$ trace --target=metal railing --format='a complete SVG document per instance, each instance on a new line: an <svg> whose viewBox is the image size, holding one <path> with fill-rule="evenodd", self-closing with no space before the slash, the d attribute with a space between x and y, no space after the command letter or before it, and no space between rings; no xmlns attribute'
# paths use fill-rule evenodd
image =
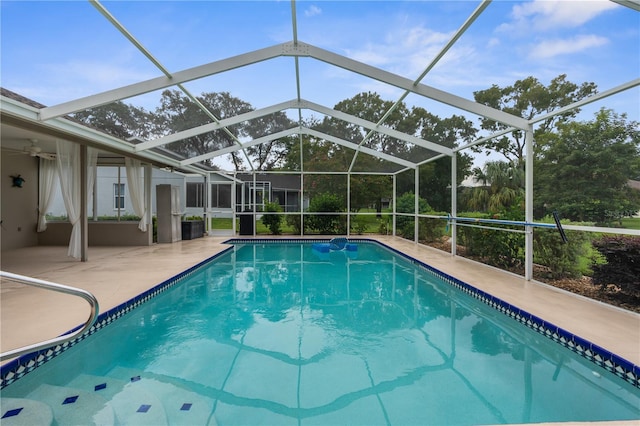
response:
<svg viewBox="0 0 640 426"><path fill-rule="evenodd" d="M0 271L0 277L13 281L28 285L55 291L80 297L84 299L89 303L91 311L90 315L84 326L72 333L64 335L48 340L11 350L0 354L0 361L19 356L28 353L43 349L72 340L83 333L92 326L98 316L99 306L97 299L90 293L84 290L34 278L3 271Z"/></svg>

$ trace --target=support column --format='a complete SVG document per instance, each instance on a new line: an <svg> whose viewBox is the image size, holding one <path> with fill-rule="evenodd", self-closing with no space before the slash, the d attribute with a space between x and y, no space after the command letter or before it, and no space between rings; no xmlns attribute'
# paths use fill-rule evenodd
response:
<svg viewBox="0 0 640 426"><path fill-rule="evenodd" d="M419 166L416 166L415 171L414 194L414 242L418 244L419 236L419 222L418 218L419 208Z"/></svg>
<svg viewBox="0 0 640 426"><path fill-rule="evenodd" d="M84 262L88 261L88 221L87 200L88 196L87 191L88 187L87 176L88 178L87 168L88 164L87 157L87 145L80 145L80 207L81 253L81 261Z"/></svg>
<svg viewBox="0 0 640 426"><path fill-rule="evenodd" d="M148 245L153 245L153 217L152 194L152 184L153 168L151 164L145 164L144 169L144 185L145 207L145 213L147 220Z"/></svg>
<svg viewBox="0 0 640 426"><path fill-rule="evenodd" d="M533 223L533 155L533 146L534 142L533 137L533 125L529 125L529 129L526 131L525 138L526 155L525 160L525 223ZM525 229L525 280L531 280L533 276L533 226L527 225Z"/></svg>
<svg viewBox="0 0 640 426"><path fill-rule="evenodd" d="M204 230L207 236L209 233L209 220L207 214L211 207L209 204L210 184L210 173L204 174L203 202L203 213L204 225L205 229Z"/></svg>
<svg viewBox="0 0 640 426"><path fill-rule="evenodd" d="M393 183L392 188L393 186L392 205L392 234L395 238L396 234L396 202L397 180L397 176L395 173L393 176Z"/></svg>
<svg viewBox="0 0 640 426"><path fill-rule="evenodd" d="M235 237L237 231L236 222L237 215L236 214L238 209L237 190L238 186L237 181L237 172L234 172L233 179L231 187L232 195L232 232ZM242 202L244 191L244 186L240 184L241 192L241 200Z"/></svg>
<svg viewBox="0 0 640 426"><path fill-rule="evenodd" d="M298 135L299 140L300 164L300 226L300 235L303 236L304 234L304 191L305 187L304 182L304 174L305 170L304 163L304 150L302 134Z"/></svg>
<svg viewBox="0 0 640 426"><path fill-rule="evenodd" d="M347 173L347 224L346 235L350 237L350 220L351 216L350 207L350 183L351 177L350 173Z"/></svg>
<svg viewBox="0 0 640 426"><path fill-rule="evenodd" d="M257 192L256 183L256 174L255 169L252 174L253 176L253 182L252 201L253 207L252 211L253 231L253 235L255 238L256 234L256 207L257 209L256 202L256 190ZM264 197L264 192L263 195Z"/></svg>
<svg viewBox="0 0 640 426"><path fill-rule="evenodd" d="M454 152L451 158L451 217L457 217L457 154L458 153ZM451 253L454 257L457 253L457 229L455 220L452 220L450 224L451 236Z"/></svg>
<svg viewBox="0 0 640 426"><path fill-rule="evenodd" d="M300 235L303 236L304 234L304 174L302 171L300 174L300 186L301 186L299 198L300 200Z"/></svg>
<svg viewBox="0 0 640 426"><path fill-rule="evenodd" d="M92 190L92 213L93 221L97 221L98 219L98 203L97 199L98 195L97 188L98 185L97 180L97 168L96 166L96 171L94 174L94 179Z"/></svg>

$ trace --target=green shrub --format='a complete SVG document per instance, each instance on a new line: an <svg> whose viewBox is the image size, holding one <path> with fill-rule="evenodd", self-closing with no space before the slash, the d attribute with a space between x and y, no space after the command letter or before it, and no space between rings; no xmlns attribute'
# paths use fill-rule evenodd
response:
<svg viewBox="0 0 640 426"><path fill-rule="evenodd" d="M286 224L292 228L295 235L296 234L301 234L301 218L299 214L294 214L296 215L287 215L286 218Z"/></svg>
<svg viewBox="0 0 640 426"><path fill-rule="evenodd" d="M420 239L426 242L432 242L439 241L445 234L446 222L440 219L434 218L420 218L419 223L420 226L419 231ZM446 215L446 213L431 212L431 214L442 216Z"/></svg>
<svg viewBox="0 0 640 426"><path fill-rule="evenodd" d="M396 232L403 237L409 239L413 239L415 233L414 218L407 216L396 216ZM396 203L396 211L399 213L415 213L415 197L412 192L408 192L397 198ZM424 198L419 198L418 203L419 203L418 210L419 213L424 213L432 209ZM420 236L424 239L423 235Z"/></svg>
<svg viewBox="0 0 640 426"><path fill-rule="evenodd" d="M362 218L356 216L352 219L351 224L351 229L357 233L358 235L362 235L367 229L367 222Z"/></svg>
<svg viewBox="0 0 640 426"><path fill-rule="evenodd" d="M568 243L563 243L559 233L556 229L546 229L536 228L534 231L534 262L549 268L550 277L555 279L564 277L577 278L591 273L589 267L594 253L592 247L590 238L586 232L576 231L572 231L568 239ZM553 223L553 218L547 217L542 222Z"/></svg>
<svg viewBox="0 0 640 426"><path fill-rule="evenodd" d="M387 235L391 234L391 217L387 216L380 219L378 219L378 233L382 235Z"/></svg>
<svg viewBox="0 0 640 426"><path fill-rule="evenodd" d="M626 236L605 236L600 239L593 242L595 248L605 257L607 262L604 264L594 266L593 282L603 287L609 284L614 284L620 287L624 291L631 294L640 294L640 237Z"/></svg>
<svg viewBox="0 0 640 426"><path fill-rule="evenodd" d="M479 223L480 227L458 226L459 238L460 244L464 245L469 256L482 258L490 265L506 268L517 266L522 264L524 260L524 235L519 233L490 229L487 227L510 229L514 229L512 226L483 224ZM490 215L485 213L466 213L460 216L468 217L483 218L489 218ZM506 216L504 219L509 220Z"/></svg>
<svg viewBox="0 0 640 426"><path fill-rule="evenodd" d="M346 229L346 223L340 215L326 215L311 215L305 216L305 231L308 225L309 229L316 230L321 234L326 234L345 233ZM310 201L309 212L320 212L324 213L331 212L339 212L343 211L343 206L340 200L336 195L328 193L323 193L316 196Z"/></svg>
<svg viewBox="0 0 640 426"><path fill-rule="evenodd" d="M266 213L261 217L262 222L270 231L273 235L277 235L281 234L281 230L282 216L278 214L272 214ZM276 201L271 203L266 203L264 207L264 212L283 212L281 207Z"/></svg>

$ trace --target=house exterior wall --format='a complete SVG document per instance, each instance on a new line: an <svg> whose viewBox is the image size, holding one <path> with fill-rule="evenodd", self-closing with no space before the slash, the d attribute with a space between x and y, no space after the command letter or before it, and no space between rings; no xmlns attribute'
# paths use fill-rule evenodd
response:
<svg viewBox="0 0 640 426"><path fill-rule="evenodd" d="M151 228L146 232L141 232L138 228L138 222L134 221L126 221L120 222L110 221L88 222L88 246L141 246L150 245L150 241L149 232L152 232ZM47 246L52 246L69 245L72 227L69 222L53 222L49 223L46 231L38 234L38 245Z"/></svg>
<svg viewBox="0 0 640 426"><path fill-rule="evenodd" d="M0 150L1 202L0 231L1 249L5 250L38 245L37 232L36 232L38 216L37 208L38 204L38 158L10 151ZM11 176L18 175L25 179L21 188L11 186L13 182Z"/></svg>
<svg viewBox="0 0 640 426"><path fill-rule="evenodd" d="M115 205L114 185L118 183L118 166L101 166L97 168L95 194L97 194L97 208L94 213L93 195L89 196L88 213L90 218L94 217L113 217L118 215L118 210ZM185 178L180 175L174 174L158 169L153 169L152 174L152 189L151 193L152 213L156 216L156 201L155 186L161 184L169 184L179 187L181 203L184 207L185 193ZM120 165L120 183L124 185L124 208L120 209L120 216L131 215L135 215L130 196L130 191L126 173L126 167ZM52 203L48 213L54 216L66 216L66 212L63 199L57 187L57 193Z"/></svg>

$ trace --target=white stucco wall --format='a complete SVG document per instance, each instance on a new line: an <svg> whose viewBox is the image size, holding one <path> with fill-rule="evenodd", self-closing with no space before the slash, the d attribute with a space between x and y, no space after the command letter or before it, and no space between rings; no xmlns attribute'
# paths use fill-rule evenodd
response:
<svg viewBox="0 0 640 426"><path fill-rule="evenodd" d="M27 155L4 150L0 150L1 163L0 168L2 203L1 201L0 234L1 246L2 250L19 248L37 245L37 235L36 231L38 216L37 208L38 204L38 159ZM22 187L14 187L12 177L19 175L25 180Z"/></svg>

